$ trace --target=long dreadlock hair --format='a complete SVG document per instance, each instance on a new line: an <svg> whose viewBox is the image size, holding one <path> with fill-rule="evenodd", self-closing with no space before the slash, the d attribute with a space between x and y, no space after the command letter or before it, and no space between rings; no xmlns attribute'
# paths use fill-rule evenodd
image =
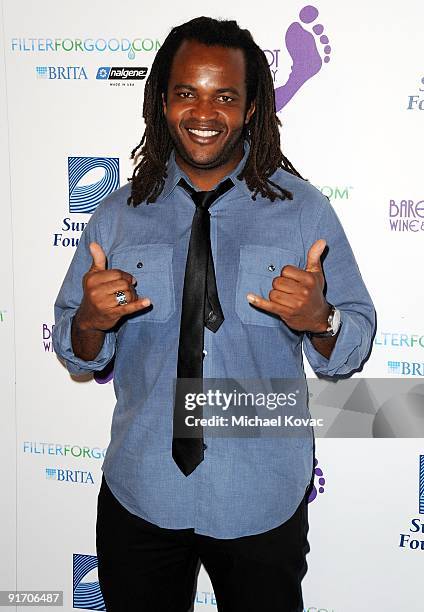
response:
<svg viewBox="0 0 424 612"><path fill-rule="evenodd" d="M292 174L302 178L292 164L281 152L279 128L282 124L276 114L273 82L265 54L254 41L250 31L239 27L235 20L218 20L202 16L173 28L156 54L145 88L143 108L143 117L145 121L145 131L141 140L131 153L131 157L136 165L131 178L131 194L127 202L135 207L142 202L153 203L161 193L165 183L167 162L173 147L162 106L162 93L166 98L169 78L173 59L182 42L186 40L193 40L206 45L240 49L244 52L246 69L247 108L254 99L257 106L245 130L244 137L250 143L250 151L245 165L238 177L245 180L254 200L258 194L273 201L277 198L284 200L293 198L292 193L271 181L269 177L280 167Z"/></svg>

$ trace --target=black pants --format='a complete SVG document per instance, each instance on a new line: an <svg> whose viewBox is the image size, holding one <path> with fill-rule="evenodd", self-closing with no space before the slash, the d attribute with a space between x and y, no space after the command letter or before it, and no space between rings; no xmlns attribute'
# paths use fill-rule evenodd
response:
<svg viewBox="0 0 424 612"><path fill-rule="evenodd" d="M301 582L307 570L306 555L309 550L308 540L307 497L303 499L295 513L287 522L265 533L232 539L218 539L193 533L193 529L174 530L158 527L128 512L114 497L103 478L98 500L97 531L97 546L99 582L108 612L186 612L192 610L200 562L204 565L212 583L219 612L301 612L303 608Z"/></svg>

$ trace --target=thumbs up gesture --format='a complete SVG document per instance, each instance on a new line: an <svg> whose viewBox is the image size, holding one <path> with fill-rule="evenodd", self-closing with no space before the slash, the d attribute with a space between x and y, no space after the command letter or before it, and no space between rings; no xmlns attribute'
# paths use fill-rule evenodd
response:
<svg viewBox="0 0 424 612"><path fill-rule="evenodd" d="M149 306L151 302L148 298L139 298L134 287L136 280L130 273L117 269L107 270L105 253L99 244L92 242L89 247L92 258L92 263L90 268L83 278L83 299L78 310L78 327L82 330L97 330L105 331L112 328L122 316L134 313ZM120 304L117 299L117 292L122 292L126 303Z"/></svg>
<svg viewBox="0 0 424 612"><path fill-rule="evenodd" d="M327 321L330 312L330 308L326 301L323 293L325 281L321 263L321 257L326 245L326 241L320 238L308 250L306 266L304 270L291 265L285 266L281 271L280 276L274 278L272 284L273 288L269 293L269 301L254 294L248 294L247 299L253 305L269 312L278 315L292 330L320 333L326 331L328 325Z"/></svg>

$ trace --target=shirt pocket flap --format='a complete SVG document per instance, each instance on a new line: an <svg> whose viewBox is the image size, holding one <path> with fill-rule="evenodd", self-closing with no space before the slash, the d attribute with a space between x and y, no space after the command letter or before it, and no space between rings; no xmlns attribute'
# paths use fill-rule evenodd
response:
<svg viewBox="0 0 424 612"><path fill-rule="evenodd" d="M273 246L243 245L240 248L240 257L236 296L236 312L243 323L275 327L281 324L280 317L257 308L250 304L246 298L247 293L254 293L268 300L272 287L272 282L275 277L279 276L283 267L289 265L300 266L300 256L292 251Z"/></svg>
<svg viewBox="0 0 424 612"><path fill-rule="evenodd" d="M264 275L273 278L281 273L281 269L286 265L290 265L299 266L300 258L297 254L289 250L271 246L247 245L240 246L240 268L245 270L250 273Z"/></svg>
<svg viewBox="0 0 424 612"><path fill-rule="evenodd" d="M148 244L131 246L111 254L109 258L109 267L122 270L134 276L137 281L136 287L137 295L150 298L152 305L148 308L132 315L127 318L129 323L146 322L164 322L168 320L175 310L175 298L172 271L173 245L167 244Z"/></svg>
<svg viewBox="0 0 424 612"><path fill-rule="evenodd" d="M140 245L128 247L122 250L112 253L109 259L109 268L118 268L123 270L136 276L156 271L164 271L172 262L173 246L166 244L151 244L149 245Z"/></svg>

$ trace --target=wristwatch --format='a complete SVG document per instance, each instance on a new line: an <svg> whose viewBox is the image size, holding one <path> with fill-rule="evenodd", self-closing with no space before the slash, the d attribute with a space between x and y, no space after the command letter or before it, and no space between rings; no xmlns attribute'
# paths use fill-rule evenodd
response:
<svg viewBox="0 0 424 612"><path fill-rule="evenodd" d="M328 318L328 326L325 332L316 333L314 332L307 332L307 335L310 337L320 338L331 337L335 336L338 332L342 323L340 311L333 305L329 304L331 309Z"/></svg>

